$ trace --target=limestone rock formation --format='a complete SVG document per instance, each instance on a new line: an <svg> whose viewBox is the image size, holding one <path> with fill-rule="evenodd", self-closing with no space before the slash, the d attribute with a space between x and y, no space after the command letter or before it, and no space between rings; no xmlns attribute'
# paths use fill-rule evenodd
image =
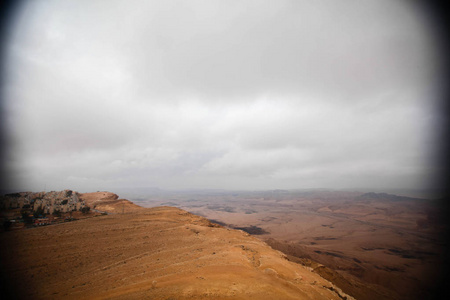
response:
<svg viewBox="0 0 450 300"><path fill-rule="evenodd" d="M102 212L113 213L130 213L138 211L143 208L128 200L124 199L119 199L118 195L110 192L94 192L92 193L86 193L80 194L80 198L84 203L92 209Z"/></svg>
<svg viewBox="0 0 450 300"><path fill-rule="evenodd" d="M85 207L85 203L79 199L79 194L70 190L65 190L63 191L39 192L35 193L31 192L25 192L9 194L0 197L0 209L19 209L26 208L32 211L37 211L39 207L44 214L51 214L55 211L65 212L78 211Z"/></svg>

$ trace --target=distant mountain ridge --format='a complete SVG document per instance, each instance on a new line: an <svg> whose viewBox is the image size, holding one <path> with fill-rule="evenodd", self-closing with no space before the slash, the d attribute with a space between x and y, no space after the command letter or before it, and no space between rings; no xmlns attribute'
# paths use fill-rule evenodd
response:
<svg viewBox="0 0 450 300"><path fill-rule="evenodd" d="M417 198L403 196L393 195L395 194L381 193L370 192L361 195L356 198L359 199L374 199L379 200L398 201L425 201L425 199Z"/></svg>

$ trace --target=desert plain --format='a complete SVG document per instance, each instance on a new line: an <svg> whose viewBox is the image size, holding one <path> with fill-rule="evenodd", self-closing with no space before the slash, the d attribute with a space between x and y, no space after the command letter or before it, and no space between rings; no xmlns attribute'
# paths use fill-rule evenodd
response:
<svg viewBox="0 0 450 300"><path fill-rule="evenodd" d="M2 242L0 275L2 296L7 299L295 299L435 299L443 290L442 273L445 269L446 240L442 238L447 230L445 216L441 212L441 201L402 196L384 193L319 190L307 191L292 191L276 190L253 192L201 191L162 193L125 199L109 192L76 194L80 202L92 209L79 220L47 226L0 232Z"/></svg>
<svg viewBox="0 0 450 300"><path fill-rule="evenodd" d="M151 206L161 204L176 206L230 228L240 229L250 233L271 246L285 253L291 260L314 268L326 278L336 283L347 293L358 299L422 299L431 297L441 283L442 267L447 244L443 237L446 231L445 216L440 213L442 201L382 193L322 190L296 191L276 190L260 192L219 192L163 195L146 199L137 199L141 205Z"/></svg>

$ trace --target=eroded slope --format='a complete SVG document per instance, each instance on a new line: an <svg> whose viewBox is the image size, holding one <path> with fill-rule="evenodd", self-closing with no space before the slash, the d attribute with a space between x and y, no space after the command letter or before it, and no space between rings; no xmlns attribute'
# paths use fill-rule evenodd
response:
<svg viewBox="0 0 450 300"><path fill-rule="evenodd" d="M305 267L286 260L283 254L269 247L261 241L241 231L227 229L211 223L207 220L176 208L160 207L144 209L132 214L118 214L82 220L76 222L2 234L2 243L8 247L2 247L2 281L9 297L15 294L15 298L63 299L125 299L136 298L167 299L171 297L178 299L192 298L237 299L341 299L346 297L338 288Z"/></svg>
<svg viewBox="0 0 450 300"><path fill-rule="evenodd" d="M96 211L111 213L127 213L139 211L143 208L128 200L124 199L119 199L118 195L110 192L93 192L91 193L86 193L80 194L80 198L88 206Z"/></svg>

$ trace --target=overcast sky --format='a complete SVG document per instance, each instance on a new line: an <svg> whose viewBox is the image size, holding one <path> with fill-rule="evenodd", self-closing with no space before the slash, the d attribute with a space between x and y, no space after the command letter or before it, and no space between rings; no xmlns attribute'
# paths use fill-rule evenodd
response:
<svg viewBox="0 0 450 300"><path fill-rule="evenodd" d="M6 187L32 191L71 189L81 191L112 190L123 187L258 189L333 188L425 188L437 170L431 159L436 145L436 106L439 57L434 34L423 11L405 1L380 0L366 1L149 1L37 0L23 2L10 24L9 38L4 41L6 50L3 88L5 128L9 139L6 162L12 182Z"/></svg>

